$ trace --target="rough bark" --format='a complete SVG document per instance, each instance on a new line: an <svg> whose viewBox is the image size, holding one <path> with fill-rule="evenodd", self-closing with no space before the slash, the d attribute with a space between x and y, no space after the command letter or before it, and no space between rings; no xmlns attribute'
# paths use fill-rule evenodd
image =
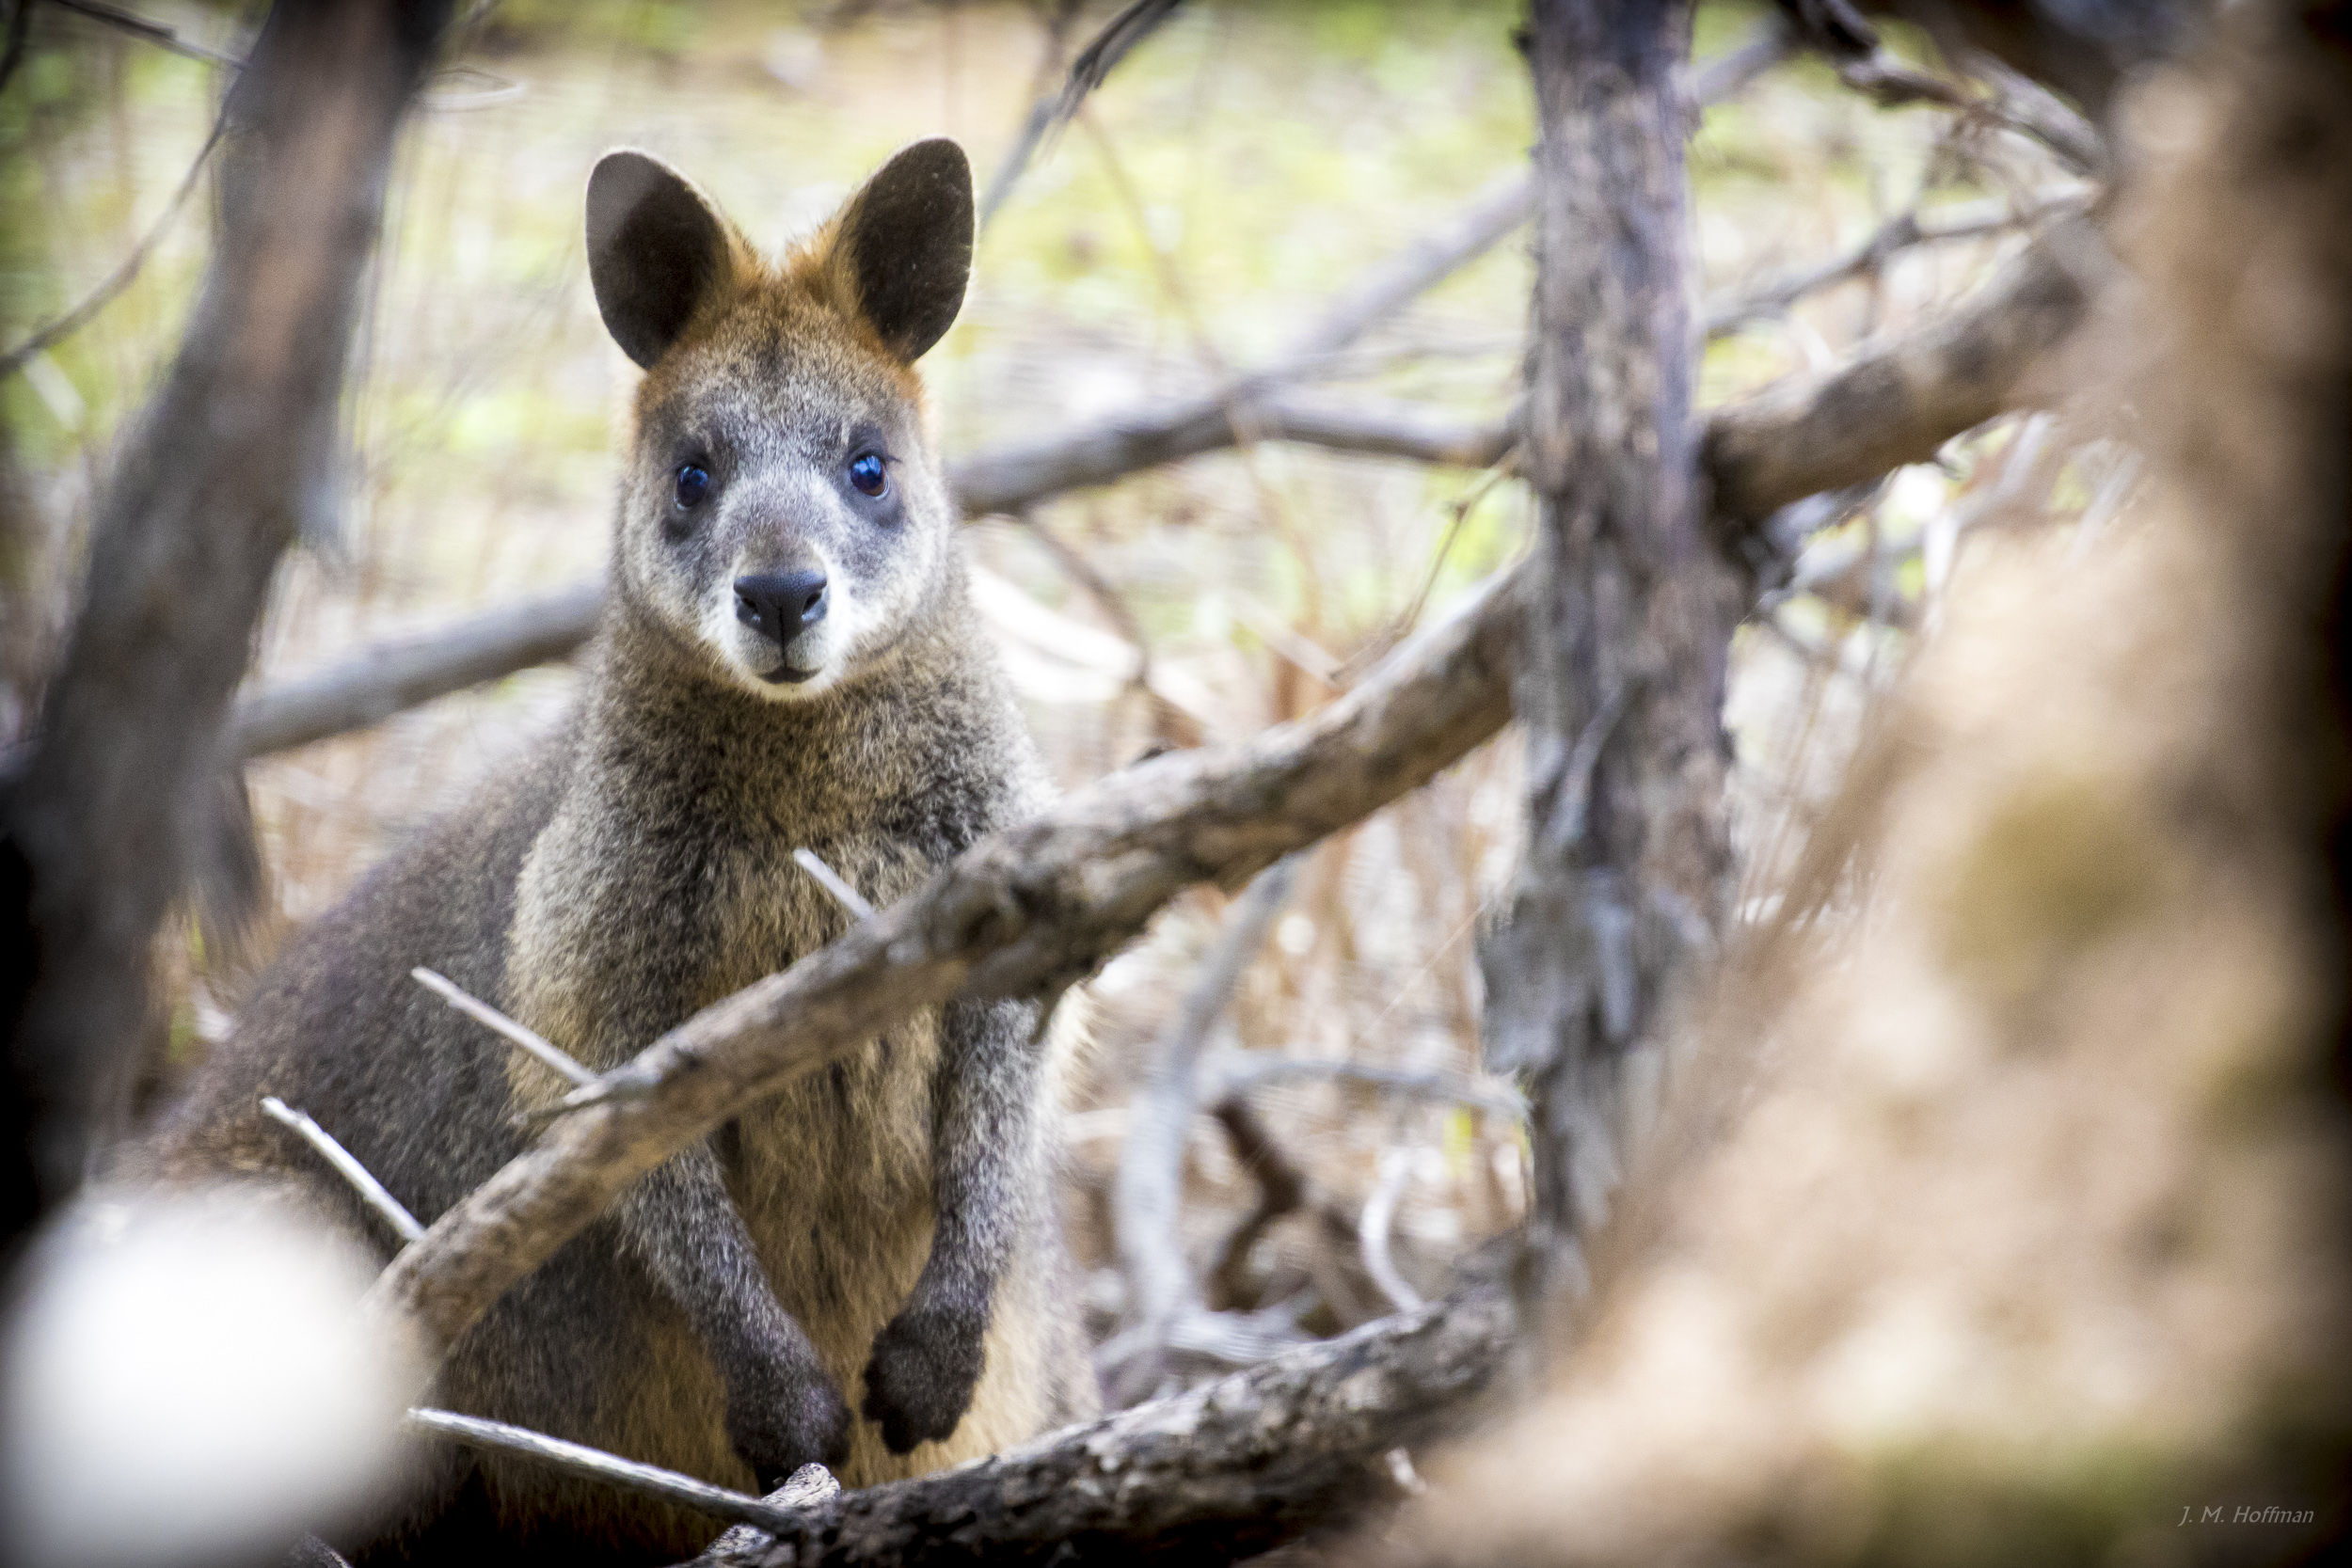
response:
<svg viewBox="0 0 2352 1568"><path fill-rule="evenodd" d="M1687 42L1688 7L1669 1L1537 0L1528 40L1538 101L1536 286L1524 463L1539 514L1514 705L1526 733L1530 830L1507 919L1481 950L1488 981L1485 1043L1489 1066L1530 1078L1535 1253L1567 1267L1572 1238L1597 1223L1617 1176L1618 1077L1627 1053L1656 1040L1662 1008L1685 956L1711 942L1729 850L1722 803L1728 756L1720 719L1729 640L1741 610L1734 579L1705 525L1697 487L1698 424L1692 415L1692 338L1686 299L1686 198L1677 71ZM1567 1275L1547 1265L1538 1287L1553 1288Z"/></svg>
<svg viewBox="0 0 2352 1568"><path fill-rule="evenodd" d="M43 705L38 748L7 802L1 942L9 974L0 1006L10 1055L0 1229L11 1233L78 1186L88 1131L122 1075L146 1021L148 948L183 879L190 816L221 766L220 736L277 561L328 472L345 359L365 261L374 241L395 130L421 79L448 8L446 0L379 0L372 5L280 0L230 93L222 166L219 243L179 356L127 443L99 506L77 622Z"/></svg>

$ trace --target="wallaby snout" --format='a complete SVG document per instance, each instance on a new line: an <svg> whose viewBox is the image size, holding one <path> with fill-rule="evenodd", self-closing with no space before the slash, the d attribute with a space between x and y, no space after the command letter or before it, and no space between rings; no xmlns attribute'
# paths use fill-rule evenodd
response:
<svg viewBox="0 0 2352 1568"><path fill-rule="evenodd" d="M824 619L828 607L828 578L821 569L803 569L738 577L734 582L737 620L774 641L780 654L788 655L791 643L805 630ZM765 677L771 680L805 680L815 671L798 672L788 662Z"/></svg>

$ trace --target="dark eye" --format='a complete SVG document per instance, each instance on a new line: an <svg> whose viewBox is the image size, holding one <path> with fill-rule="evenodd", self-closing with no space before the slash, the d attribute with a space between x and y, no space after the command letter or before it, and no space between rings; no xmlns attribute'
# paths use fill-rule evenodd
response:
<svg viewBox="0 0 2352 1568"><path fill-rule="evenodd" d="M707 496L710 483L710 476L705 468L691 464L681 467L676 472L675 490L675 503L681 510L697 506Z"/></svg>
<svg viewBox="0 0 2352 1568"><path fill-rule="evenodd" d="M866 453L855 458L849 466L848 474L850 483L861 493L870 498L881 497L887 485L886 467L882 458L873 453Z"/></svg>

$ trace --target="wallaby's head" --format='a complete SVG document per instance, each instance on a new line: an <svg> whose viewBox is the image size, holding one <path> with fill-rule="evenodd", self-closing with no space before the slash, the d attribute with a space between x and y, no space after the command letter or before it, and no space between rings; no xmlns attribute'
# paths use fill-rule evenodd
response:
<svg viewBox="0 0 2352 1568"><path fill-rule="evenodd" d="M766 697L787 701L832 689L882 665L951 582L954 513L930 443L919 382L911 367L952 325L965 290L975 227L969 165L954 142L934 138L899 151L823 228L775 263L765 262L697 189L660 161L631 150L608 153L591 175L586 199L589 269L602 318L621 348L644 370L618 522L617 591L721 680Z"/></svg>

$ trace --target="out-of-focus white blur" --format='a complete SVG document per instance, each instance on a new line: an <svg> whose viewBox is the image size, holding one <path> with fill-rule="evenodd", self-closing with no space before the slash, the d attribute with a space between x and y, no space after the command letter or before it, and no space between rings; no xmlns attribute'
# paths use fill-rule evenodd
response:
<svg viewBox="0 0 2352 1568"><path fill-rule="evenodd" d="M222 1191L207 1195L85 1204L60 1222L27 1259L23 1295L0 1350L0 1484L10 1560L33 1568L85 1568L274 1560L298 1537L359 1509L391 1466L396 1419L413 1386L400 1348L362 1319L358 1306L373 1271L357 1247L281 1206Z"/></svg>

